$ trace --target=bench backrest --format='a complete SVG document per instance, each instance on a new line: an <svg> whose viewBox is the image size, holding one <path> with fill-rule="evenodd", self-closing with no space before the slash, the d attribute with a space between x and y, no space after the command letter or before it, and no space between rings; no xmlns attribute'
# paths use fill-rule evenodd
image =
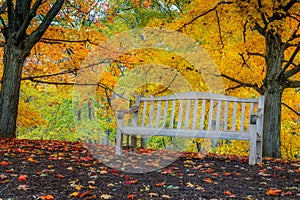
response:
<svg viewBox="0 0 300 200"><path fill-rule="evenodd" d="M139 106L139 111L135 114L134 119L129 122L128 126L139 126L156 128L177 129L202 130L214 131L249 132L250 118L251 114L257 111L257 109L263 107L263 99L259 98L240 98L217 94L198 92L191 92L159 97L145 97L137 96L136 101L136 105Z"/></svg>

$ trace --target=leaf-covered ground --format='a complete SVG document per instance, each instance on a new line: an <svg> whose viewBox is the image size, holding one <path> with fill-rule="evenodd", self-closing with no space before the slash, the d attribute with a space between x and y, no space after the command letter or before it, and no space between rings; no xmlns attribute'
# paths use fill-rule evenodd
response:
<svg viewBox="0 0 300 200"><path fill-rule="evenodd" d="M198 154L185 154L168 166L152 172L135 174L122 172L108 167L92 157L81 143L75 143L56 141L43 141L0 139L0 199L80 199L114 199L118 200L127 199L174 199L178 200L209 199L300 199L300 161L288 161L265 159L263 164L248 166L247 159L232 156L210 155L203 157Z"/></svg>

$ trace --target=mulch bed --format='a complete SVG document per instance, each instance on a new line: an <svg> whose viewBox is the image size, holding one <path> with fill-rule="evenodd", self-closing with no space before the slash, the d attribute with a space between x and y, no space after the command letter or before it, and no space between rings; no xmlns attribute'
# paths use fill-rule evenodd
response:
<svg viewBox="0 0 300 200"><path fill-rule="evenodd" d="M0 199L106 199L120 200L125 199L173 199L180 200L213 199L300 199L300 161L285 161L277 159L264 159L264 163L249 167L247 158L212 154L204 156L196 153L185 153L169 165L160 169L161 162L148 161L148 163L155 163L156 170L143 173L136 168L138 173L130 173L119 170L126 166L138 166L142 157L143 165L147 164L146 159L149 152L126 153L123 158L113 158L113 152L106 150L108 154L104 157L93 152L94 157L81 143L72 142L5 139L0 139ZM159 152L164 161L171 161L163 153ZM116 169L107 166L110 158ZM131 163L125 163L127 159L131 159ZM144 153L146 157L140 155Z"/></svg>

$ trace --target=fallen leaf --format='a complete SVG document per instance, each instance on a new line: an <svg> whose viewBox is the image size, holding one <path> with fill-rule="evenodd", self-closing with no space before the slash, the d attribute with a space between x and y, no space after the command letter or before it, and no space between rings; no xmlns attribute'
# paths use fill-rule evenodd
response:
<svg viewBox="0 0 300 200"><path fill-rule="evenodd" d="M20 185L16 188L19 190L24 190L25 191L29 189L30 188L26 185Z"/></svg>
<svg viewBox="0 0 300 200"><path fill-rule="evenodd" d="M39 163L39 161L35 160L35 159L31 157L27 159L29 161L33 163Z"/></svg>
<svg viewBox="0 0 300 200"><path fill-rule="evenodd" d="M228 196L231 196L233 194L229 191L224 191L224 194Z"/></svg>
<svg viewBox="0 0 300 200"><path fill-rule="evenodd" d="M229 172L224 172L224 174L222 175L227 176L231 176L231 173Z"/></svg>
<svg viewBox="0 0 300 200"><path fill-rule="evenodd" d="M156 193L151 192L150 194L149 192L149 196L152 198L152 197L156 197L160 196Z"/></svg>
<svg viewBox="0 0 300 200"><path fill-rule="evenodd" d="M164 182L158 182L160 183L156 183L155 186L157 187L161 187L166 183Z"/></svg>
<svg viewBox="0 0 300 200"><path fill-rule="evenodd" d="M188 182L187 185L187 187L195 187L193 186L195 185L190 182Z"/></svg>
<svg viewBox="0 0 300 200"><path fill-rule="evenodd" d="M66 177L60 174L58 174L54 177L59 178L64 178Z"/></svg>
<svg viewBox="0 0 300 200"><path fill-rule="evenodd" d="M162 195L162 198L164 198L168 199L173 198L168 195Z"/></svg>
<svg viewBox="0 0 300 200"><path fill-rule="evenodd" d="M37 199L46 200L54 200L54 197L51 195L47 195L45 196L41 196Z"/></svg>
<svg viewBox="0 0 300 200"><path fill-rule="evenodd" d="M129 199L134 199L136 197L132 194L131 194L126 197Z"/></svg>
<svg viewBox="0 0 300 200"><path fill-rule="evenodd" d="M0 178L3 179L7 178L8 177L4 174L0 174Z"/></svg>
<svg viewBox="0 0 300 200"><path fill-rule="evenodd" d="M91 191L92 193L92 190L89 190L82 193L80 193L76 196L80 198L81 198L88 195Z"/></svg>
<svg viewBox="0 0 300 200"><path fill-rule="evenodd" d="M77 197L79 193L80 192L74 192L68 195L69 198L73 197Z"/></svg>
<svg viewBox="0 0 300 200"><path fill-rule="evenodd" d="M0 165L5 166L10 165L8 164L12 164L6 161L2 161L1 163L0 161Z"/></svg>
<svg viewBox="0 0 300 200"><path fill-rule="evenodd" d="M17 180L20 181L26 181L27 177L27 175L25 175L21 174L18 178Z"/></svg>
<svg viewBox="0 0 300 200"><path fill-rule="evenodd" d="M279 189L275 189L271 188L265 193L269 196L279 196L279 192L280 193L283 191Z"/></svg>
<svg viewBox="0 0 300 200"><path fill-rule="evenodd" d="M4 184L9 182L9 180L5 179L7 180L0 181L0 184Z"/></svg>
<svg viewBox="0 0 300 200"><path fill-rule="evenodd" d="M103 194L99 197L102 199L109 199L113 197L114 196L112 196L108 194Z"/></svg>

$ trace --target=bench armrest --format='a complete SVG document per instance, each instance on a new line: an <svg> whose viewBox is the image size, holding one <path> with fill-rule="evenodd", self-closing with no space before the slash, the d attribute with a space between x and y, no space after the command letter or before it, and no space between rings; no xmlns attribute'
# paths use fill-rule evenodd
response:
<svg viewBox="0 0 300 200"><path fill-rule="evenodd" d="M132 114L136 112L138 112L139 108L140 107L136 105L127 110L121 110L117 111L117 115L118 119L123 119L125 113L126 114Z"/></svg>
<svg viewBox="0 0 300 200"><path fill-rule="evenodd" d="M255 113L251 114L250 119L250 124L256 124L257 119L262 117L263 115L263 111L260 107Z"/></svg>

